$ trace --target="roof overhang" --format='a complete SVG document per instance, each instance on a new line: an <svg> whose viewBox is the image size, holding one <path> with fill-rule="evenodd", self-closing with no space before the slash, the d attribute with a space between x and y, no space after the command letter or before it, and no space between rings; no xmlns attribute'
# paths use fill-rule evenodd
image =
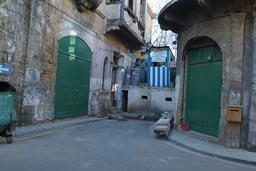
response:
<svg viewBox="0 0 256 171"><path fill-rule="evenodd" d="M204 8L204 11L209 15L211 15L211 0L173 0L167 4L160 12L158 17L158 21L162 30L171 30L176 33L178 33L182 28L186 26L187 20L188 17L191 12L199 8Z"/></svg>
<svg viewBox="0 0 256 171"><path fill-rule="evenodd" d="M173 0L163 7L163 8L160 12L158 17L158 21L162 30L171 30L176 33L180 32L181 31L186 27L195 23L196 22L205 20L210 18L215 17L226 15L229 15L233 13L238 13L242 11L243 3L246 0Z"/></svg>
<svg viewBox="0 0 256 171"><path fill-rule="evenodd" d="M163 8L160 12L158 17L158 21L160 25L161 29L166 30L171 30L176 33L178 33L179 32L181 28L185 26L186 18L186 14L187 14L204 4L206 5L204 2L204 0L172 0L165 6Z"/></svg>

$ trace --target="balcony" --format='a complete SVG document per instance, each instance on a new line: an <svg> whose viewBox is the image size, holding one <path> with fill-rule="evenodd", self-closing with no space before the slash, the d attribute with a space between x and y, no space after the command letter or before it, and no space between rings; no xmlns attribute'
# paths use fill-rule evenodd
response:
<svg viewBox="0 0 256 171"><path fill-rule="evenodd" d="M136 14L132 8L128 6L128 1L123 0L118 2L112 3L107 3L106 7L107 25L106 29L106 33L114 37L125 46L130 49L139 49L143 46L145 45L144 39L145 23L143 19L144 14L141 13L142 11L139 12L141 17L138 17L138 13ZM137 6L136 9L138 9Z"/></svg>

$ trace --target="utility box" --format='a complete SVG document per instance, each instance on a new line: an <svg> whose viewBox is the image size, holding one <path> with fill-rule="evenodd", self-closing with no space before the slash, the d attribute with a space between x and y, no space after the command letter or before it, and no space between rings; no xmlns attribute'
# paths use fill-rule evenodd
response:
<svg viewBox="0 0 256 171"><path fill-rule="evenodd" d="M228 105L228 109L227 120L230 122L240 122L238 123L242 122L242 106L234 106Z"/></svg>

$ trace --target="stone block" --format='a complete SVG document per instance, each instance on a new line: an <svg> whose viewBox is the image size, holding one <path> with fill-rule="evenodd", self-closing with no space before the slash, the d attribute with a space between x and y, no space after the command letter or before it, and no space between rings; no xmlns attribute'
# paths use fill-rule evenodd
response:
<svg viewBox="0 0 256 171"><path fill-rule="evenodd" d="M226 139L226 146L232 148L240 148L240 143L241 129L241 125L240 123L236 123L228 122L227 132Z"/></svg>
<svg viewBox="0 0 256 171"><path fill-rule="evenodd" d="M22 110L22 114L27 115L34 115L35 111L35 106L31 106L23 105Z"/></svg>

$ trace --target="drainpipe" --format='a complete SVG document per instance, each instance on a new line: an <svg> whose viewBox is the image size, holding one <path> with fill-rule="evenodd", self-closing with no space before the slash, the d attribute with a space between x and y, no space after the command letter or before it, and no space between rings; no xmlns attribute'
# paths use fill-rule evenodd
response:
<svg viewBox="0 0 256 171"><path fill-rule="evenodd" d="M150 86L150 73L151 59L151 55L150 57L151 52L149 48L148 52L147 61L148 59L147 63L148 67L147 65L147 85Z"/></svg>

